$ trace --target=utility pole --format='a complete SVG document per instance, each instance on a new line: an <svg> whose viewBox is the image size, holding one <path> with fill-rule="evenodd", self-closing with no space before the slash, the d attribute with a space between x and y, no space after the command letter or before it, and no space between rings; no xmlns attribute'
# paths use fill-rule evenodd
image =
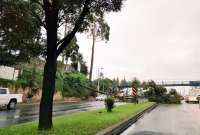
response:
<svg viewBox="0 0 200 135"><path fill-rule="evenodd" d="M99 95L99 69L97 69L97 73L98 81L97 87L98 93L98 97Z"/></svg>
<svg viewBox="0 0 200 135"><path fill-rule="evenodd" d="M100 86L100 70L103 70L103 68L97 68L97 72L98 82L97 88L98 92L98 96L99 96Z"/></svg>
<svg viewBox="0 0 200 135"><path fill-rule="evenodd" d="M102 76L103 83L102 81L103 85L103 93L104 91L104 76Z"/></svg>
<svg viewBox="0 0 200 135"><path fill-rule="evenodd" d="M104 75L102 71L100 73L100 78L102 81L102 90L104 93Z"/></svg>

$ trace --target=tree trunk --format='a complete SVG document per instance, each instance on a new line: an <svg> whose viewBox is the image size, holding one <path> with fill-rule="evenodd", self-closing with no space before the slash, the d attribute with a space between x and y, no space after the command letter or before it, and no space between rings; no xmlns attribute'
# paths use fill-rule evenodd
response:
<svg viewBox="0 0 200 135"><path fill-rule="evenodd" d="M94 52L95 44L93 40L92 51L91 59L90 70L89 79L91 82L92 78L93 67L94 59Z"/></svg>
<svg viewBox="0 0 200 135"><path fill-rule="evenodd" d="M91 59L90 70L89 79L91 82L92 78L93 66L94 60L94 56L95 42L95 24L94 27L92 31L93 42L92 45L92 52Z"/></svg>
<svg viewBox="0 0 200 135"><path fill-rule="evenodd" d="M57 46L56 48L57 38L57 25L58 15L58 11L52 6L53 7L48 7L45 12L45 17L47 36L47 56L45 65L44 70L43 85L42 92L42 96L40 104L39 121L38 129L41 130L46 130L52 128L52 115L53 101L53 97L55 89L55 84L56 70L57 62L56 64L57 59L56 52Z"/></svg>

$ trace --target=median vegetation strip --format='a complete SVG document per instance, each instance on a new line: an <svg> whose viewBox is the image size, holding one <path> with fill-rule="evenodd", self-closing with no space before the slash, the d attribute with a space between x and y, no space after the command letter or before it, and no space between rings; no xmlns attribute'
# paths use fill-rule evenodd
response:
<svg viewBox="0 0 200 135"><path fill-rule="evenodd" d="M37 124L36 122L26 123L4 128L0 128L0 135L52 135L93 135L99 131L130 117L131 117L146 109L154 104L153 102L145 102L143 103L137 104L129 103L124 105L120 105L115 107L112 112L108 112L104 109L96 110L95 111L83 112L65 116L61 116L54 118L54 128L48 131L38 131L37 128Z"/></svg>

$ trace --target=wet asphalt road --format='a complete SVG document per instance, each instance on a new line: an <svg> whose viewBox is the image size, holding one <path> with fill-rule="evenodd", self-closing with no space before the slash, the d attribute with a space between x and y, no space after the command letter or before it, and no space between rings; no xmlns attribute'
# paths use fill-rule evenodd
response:
<svg viewBox="0 0 200 135"><path fill-rule="evenodd" d="M0 127L4 127L16 124L32 121L37 120L38 118L39 109L39 105L18 105L16 109L17 110L0 110ZM53 108L53 115L56 116L67 114L75 113L78 112L91 110L101 108L105 107L104 106L104 102L100 101L90 101L92 102L74 103L63 103L55 104Z"/></svg>
<svg viewBox="0 0 200 135"><path fill-rule="evenodd" d="M200 135L200 112L199 105L197 104L188 104L184 103L181 105L160 105L155 109L149 113L144 115L144 117L130 127L123 133L120 135Z"/></svg>

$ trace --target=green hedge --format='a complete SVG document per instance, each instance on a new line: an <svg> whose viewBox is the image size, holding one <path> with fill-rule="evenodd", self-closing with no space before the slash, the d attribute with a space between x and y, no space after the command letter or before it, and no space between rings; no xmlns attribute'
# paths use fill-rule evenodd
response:
<svg viewBox="0 0 200 135"><path fill-rule="evenodd" d="M71 73L66 73L64 74L63 85L63 90L62 92L64 96L71 96L80 97L84 96L86 97L92 95L94 95L95 92L92 91L85 87L89 87L95 89L95 88L92 83L92 82L89 81L84 74L77 72L73 72Z"/></svg>
<svg viewBox="0 0 200 135"><path fill-rule="evenodd" d="M21 84L17 81L4 79L0 78L0 87L12 88L10 89L14 91L17 92L18 88L21 87Z"/></svg>
<svg viewBox="0 0 200 135"><path fill-rule="evenodd" d="M86 97L92 95L96 94L95 93L88 89L86 87L89 87L95 89L95 88L92 82L90 82L84 74L77 72L68 72L62 73L58 71L56 74L56 83L55 87L56 91L61 91L63 95L64 96L68 97L72 96L79 97ZM0 79L0 86L4 87L8 87L17 89L20 87L24 89L24 88L31 87L36 87L40 89L42 89L43 71L34 69L29 69L27 68L23 70L22 74L20 74L17 81L8 80L4 79ZM85 87L82 86L87 86Z"/></svg>

